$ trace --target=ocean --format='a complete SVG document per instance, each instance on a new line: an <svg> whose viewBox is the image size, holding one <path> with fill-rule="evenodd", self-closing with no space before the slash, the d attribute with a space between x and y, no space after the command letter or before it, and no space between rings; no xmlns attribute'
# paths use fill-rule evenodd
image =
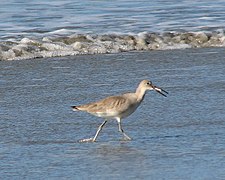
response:
<svg viewBox="0 0 225 180"><path fill-rule="evenodd" d="M51 0L47 2L43 0L33 1L25 0L21 1L15 0L2 0L0 10L1 15L0 26L0 60L16 60L49 57L61 57L82 54L98 54L127 52L131 51L150 50L180 49L202 47L224 47L225 38L224 33L225 1L221 0L215 1L179 1L175 0L171 1L165 0L155 1L141 0L143 1L121 0L111 1L113 2L95 0L95 1Z"/></svg>
<svg viewBox="0 0 225 180"><path fill-rule="evenodd" d="M126 179L188 179L201 180L212 179L221 180L225 179L225 73L224 22L225 2L221 1L125 1L75 1L69 0L59 1L30 1L2 0L0 8L0 119L0 179ZM136 91L137 84L144 79L149 79L156 85L169 92L168 96L164 97L153 91L147 93L143 102L136 112L122 121L123 129L133 139L126 142L118 131L118 124L114 121L109 121L103 129L95 143L78 143L80 139L92 137L103 120L85 113L72 111L71 106L78 105L98 100L107 96Z"/></svg>

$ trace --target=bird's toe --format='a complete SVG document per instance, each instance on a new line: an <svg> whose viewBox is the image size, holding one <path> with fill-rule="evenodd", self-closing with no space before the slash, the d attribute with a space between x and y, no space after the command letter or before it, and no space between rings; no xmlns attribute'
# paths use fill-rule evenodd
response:
<svg viewBox="0 0 225 180"><path fill-rule="evenodd" d="M79 143L87 142L94 142L96 141L92 138L87 138L89 139L82 139L77 142L81 142Z"/></svg>

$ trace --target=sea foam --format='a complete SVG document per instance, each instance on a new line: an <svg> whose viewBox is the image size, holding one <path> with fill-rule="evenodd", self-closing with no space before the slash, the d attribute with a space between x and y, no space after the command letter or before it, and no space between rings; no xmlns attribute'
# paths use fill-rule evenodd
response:
<svg viewBox="0 0 225 180"><path fill-rule="evenodd" d="M221 47L225 46L225 38L224 31L218 31L216 32L182 32L184 33L176 32L155 33L149 32L144 32L136 34L118 34L114 33L110 34L102 34L98 35L94 34L75 34L67 36L62 35L57 37L51 36L40 38L23 38L18 41L8 41L0 42L0 60L12 60L31 59L36 58L68 56L86 54L92 54L115 53L133 51L139 51L177 49L193 48L216 47Z"/></svg>

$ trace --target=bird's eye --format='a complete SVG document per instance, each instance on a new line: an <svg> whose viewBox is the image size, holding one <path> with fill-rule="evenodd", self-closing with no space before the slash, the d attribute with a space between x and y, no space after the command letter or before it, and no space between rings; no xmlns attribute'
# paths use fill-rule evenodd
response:
<svg viewBox="0 0 225 180"><path fill-rule="evenodd" d="M147 85L151 85L151 84L150 80L148 83L147 81Z"/></svg>

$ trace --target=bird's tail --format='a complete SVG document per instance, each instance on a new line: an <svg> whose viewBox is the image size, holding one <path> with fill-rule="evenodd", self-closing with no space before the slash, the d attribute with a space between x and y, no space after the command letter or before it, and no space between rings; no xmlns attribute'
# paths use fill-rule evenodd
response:
<svg viewBox="0 0 225 180"><path fill-rule="evenodd" d="M79 111L79 108L76 106L71 106L72 110L75 111Z"/></svg>

